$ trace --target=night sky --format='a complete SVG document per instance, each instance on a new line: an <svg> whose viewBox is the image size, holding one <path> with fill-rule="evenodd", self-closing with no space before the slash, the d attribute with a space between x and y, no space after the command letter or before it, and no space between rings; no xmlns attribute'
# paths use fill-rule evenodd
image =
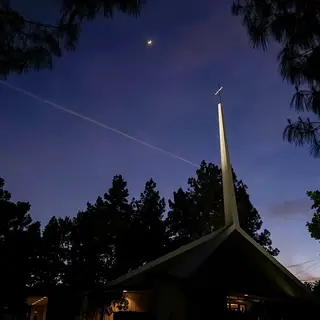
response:
<svg viewBox="0 0 320 320"><path fill-rule="evenodd" d="M252 202L259 210L276 246L281 250L280 261L288 265L319 258L320 245L309 237L305 224L311 217L310 204L305 194L307 190L318 189L320 184L319 161L309 156L307 149L297 149L282 140L282 132L288 117L297 117L288 107L294 89L283 82L277 71L276 56L278 47L272 44L267 52L252 49L240 20L230 14L230 1L221 0L217 1L149 0L139 19L117 14L113 20L98 19L94 22L85 24L77 50L54 61L54 71L42 71L19 76L10 76L8 82L52 102L75 111L198 164L204 160L220 165L216 98L214 94L219 82L223 87L224 113L232 164L237 174L248 186ZM176 189L186 186L187 178L195 174L196 167L156 151L94 124L58 110L44 103L0 85L1 127L2 137L0 141L0 174L6 181L6 187L12 194L14 200L31 201L33 218L45 224L52 215L74 215L108 189L115 174L122 174L127 181L132 196L139 196L147 180L152 177L156 181L162 196L169 198ZM299 277L305 279L307 272L320 277L320 263L306 265L305 274L299 268ZM35 0L38 5L36 15L52 19L54 12ZM16 2L19 9L26 10L37 7ZM150 38L154 40L153 48L146 48L146 42Z"/></svg>

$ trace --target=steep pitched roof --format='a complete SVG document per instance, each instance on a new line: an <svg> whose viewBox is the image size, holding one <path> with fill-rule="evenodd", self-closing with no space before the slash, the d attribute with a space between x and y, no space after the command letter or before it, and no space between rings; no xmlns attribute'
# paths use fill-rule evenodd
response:
<svg viewBox="0 0 320 320"><path fill-rule="evenodd" d="M306 294L310 295L311 293L309 289L295 276L285 267L274 257L269 253L259 244L250 236L243 230L242 230L240 226L237 230L241 235L243 237L253 245L256 249L258 251L263 255L276 267L285 275L292 281L306 292Z"/></svg>
<svg viewBox="0 0 320 320"><path fill-rule="evenodd" d="M252 244L254 248L257 252L265 257L286 277L294 284L305 292L307 296L311 295L309 289L287 269L272 256L251 237L240 228L233 225L224 228L207 235L159 258L144 265L121 276L108 284L108 287L125 286L128 284L139 282L142 276L147 274L158 273L172 275L182 278L187 278L193 274L203 263L206 259L214 253L218 247L228 239L230 235L236 233L242 238Z"/></svg>
<svg viewBox="0 0 320 320"><path fill-rule="evenodd" d="M208 257L214 253L216 249L234 233L241 236L237 239L244 239L248 242L243 243L251 243L250 250L254 249L258 253L263 256L268 260L279 270L295 284L305 292L309 294L309 290L302 283L244 231L240 228L238 213L234 188L232 170L230 161L225 129L223 115L222 105L220 101L218 105L220 140L222 176L224 201L225 216L226 226L219 230L201 238L166 255L146 264L139 268L128 273L109 283L109 286L123 285L133 280L139 281L139 276L146 273L155 271L160 269L166 273L181 277L189 277ZM221 87L217 92L221 92Z"/></svg>
<svg viewBox="0 0 320 320"><path fill-rule="evenodd" d="M233 231L233 227L228 228L224 227L224 228L218 230L205 236L198 239L169 253L157 259L145 264L144 265L121 276L113 281L109 282L107 286L115 286L125 282L128 280L133 278L145 272L151 271L151 270L163 265L164 264L170 262L175 259L185 254L187 254L201 246L208 243L213 241L217 243L222 241Z"/></svg>

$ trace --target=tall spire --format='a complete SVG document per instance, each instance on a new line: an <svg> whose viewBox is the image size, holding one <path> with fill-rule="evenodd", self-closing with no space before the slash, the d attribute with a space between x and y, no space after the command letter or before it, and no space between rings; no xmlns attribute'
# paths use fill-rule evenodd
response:
<svg viewBox="0 0 320 320"><path fill-rule="evenodd" d="M226 226L234 225L235 227L239 227L239 219L234 188L232 172L229 156L226 134L225 130L223 113L220 93L222 88L222 86L216 93L216 95L219 95L220 101L218 105L219 123L220 144L221 160L222 177L223 189L224 205L225 223Z"/></svg>

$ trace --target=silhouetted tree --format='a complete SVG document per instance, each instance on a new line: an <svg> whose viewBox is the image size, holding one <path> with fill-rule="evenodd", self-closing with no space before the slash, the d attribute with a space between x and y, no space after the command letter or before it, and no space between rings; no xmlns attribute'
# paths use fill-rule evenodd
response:
<svg viewBox="0 0 320 320"><path fill-rule="evenodd" d="M58 287L65 287L66 283L67 271L70 260L70 235L72 227L72 221L69 217L61 218L54 217L49 220L42 233L41 243L38 249L39 254L38 271L36 287L40 288L46 292L56 289Z"/></svg>
<svg viewBox="0 0 320 320"><path fill-rule="evenodd" d="M306 282L304 283L318 298L319 300L320 296L320 282L319 280L317 281Z"/></svg>
<svg viewBox="0 0 320 320"><path fill-rule="evenodd" d="M320 241L320 190L315 190L317 191L308 191L307 194L310 199L313 203L311 209L315 210L314 211L311 221L307 222L306 225L311 237L316 240ZM320 298L320 281L315 281L317 282L312 283L312 289Z"/></svg>
<svg viewBox="0 0 320 320"><path fill-rule="evenodd" d="M29 214L30 204L26 202L12 202L10 193L4 189L4 180L0 178L0 272L1 293L0 306L0 320L4 315L4 313L10 313L22 318L26 315L27 307L25 303L27 296L27 285L31 283L34 272L34 261L36 257L35 247L40 235L40 223L32 221L31 215Z"/></svg>
<svg viewBox="0 0 320 320"><path fill-rule="evenodd" d="M320 69L319 65L320 53L320 6L318 0L262 0L258 1L254 0L238 0L233 3L232 10L233 14L243 18L243 23L246 28L250 39L254 47L260 47L266 51L270 40L278 42L282 48L278 54L279 68L280 73L283 78L295 87L296 91L291 102L291 107L295 108L297 112L309 112L316 118L313 120L300 118L295 122L290 121L284 132L283 137L288 141L297 145L309 144L310 148L310 153L315 156L320 156Z"/></svg>
<svg viewBox="0 0 320 320"><path fill-rule="evenodd" d="M172 241L173 248L179 247L199 238L217 229L223 225L224 221L223 210L221 206L222 197L221 180L221 172L216 165L208 164L202 161L200 168L196 172L197 178L188 178L189 187L185 192L181 187L173 195L173 200L169 200L169 206L170 210L166 219L167 232Z"/></svg>
<svg viewBox="0 0 320 320"><path fill-rule="evenodd" d="M116 175L113 179L111 188L104 195L104 201L107 212L109 216L111 228L110 229L110 235L112 239L112 243L114 246L114 276L120 275L126 272L130 269L130 264L131 256L133 253L128 245L130 238L128 235L131 227L132 217L132 207L128 200L129 194L127 187L127 183L121 175Z"/></svg>
<svg viewBox="0 0 320 320"><path fill-rule="evenodd" d="M129 270L133 252L129 251L131 238L128 236L130 231L132 210L127 198L129 195L126 182L121 175L113 177L112 186L103 197L98 197L95 204L88 203L86 211L79 212L77 216L73 220L73 225L70 237L71 246L70 247L68 275L66 279L69 289L73 291L75 298L73 302L73 309L76 313L83 301L83 292L89 292L88 300L88 304L85 311L87 313L99 312L102 316L106 307L111 298L104 293L104 285L110 280ZM122 292L116 292L112 294L112 299L118 300L122 301ZM95 298L100 295L100 299Z"/></svg>
<svg viewBox="0 0 320 320"><path fill-rule="evenodd" d="M103 198L99 196L94 204L88 203L85 211L79 211L75 218L71 219L67 217L63 219L54 217L49 221L43 232L42 239L42 249L44 260L40 273L40 277L43 284L48 287L52 286L62 286L65 288L71 288L79 292L94 290L101 287L116 274L128 268L129 252L125 245L129 242L126 238L131 226L131 206L128 201L129 194L126 187L127 183L123 180L122 176L114 176L111 187Z"/></svg>
<svg viewBox="0 0 320 320"><path fill-rule="evenodd" d="M71 0L64 0L60 1L60 15L57 19L56 23L52 24L27 18L23 13L16 10L12 7L9 0L4 0L0 2L0 75L6 76L11 73L22 73L32 70L47 69L52 67L52 61L53 57L60 57L62 53L62 46L67 50L75 50L79 37L83 21L88 20L94 20L101 12L106 19L112 18L115 12L119 11L130 15L137 16L140 14L142 0L103 0L97 1L85 0L81 1Z"/></svg>
<svg viewBox="0 0 320 320"><path fill-rule="evenodd" d="M96 289L105 284L110 279L110 275L114 262L114 244L112 234L113 225L104 202L101 197L98 197L95 204L88 203L86 211L79 212L74 221L73 229L71 235L71 242L70 273L69 282L71 287L79 287L79 290L83 290L87 291Z"/></svg>
<svg viewBox="0 0 320 320"><path fill-rule="evenodd" d="M196 177L188 180L189 188L185 191L181 189L174 193L173 200L169 200L169 204L170 210L166 219L167 232L171 240L169 246L170 249L177 248L201 237L223 226L224 222L223 194L221 169L212 163L207 164L203 161L200 167L196 172ZM259 233L263 223L259 214L250 201L247 191L247 187L240 179L239 181L234 173L234 184L240 222L241 227L262 246L274 256L278 255L279 249L273 249L269 231L265 230Z"/></svg>
<svg viewBox="0 0 320 320"><path fill-rule="evenodd" d="M311 222L307 222L307 227L310 234L312 238L313 238L320 241L320 191L316 190L318 191L308 191L307 194L311 201L313 202L312 207L315 211L312 218Z"/></svg>
<svg viewBox="0 0 320 320"><path fill-rule="evenodd" d="M318 280L317 282L316 280L313 286L313 290L316 295L319 296L320 299L320 281Z"/></svg>
<svg viewBox="0 0 320 320"><path fill-rule="evenodd" d="M104 197L98 197L94 204L88 203L85 211L80 211L75 218L58 219L54 218L47 225L43 233L43 247L47 249L47 269L43 267L42 275L46 276L45 281L48 285L55 284L56 290L52 290L51 303L54 307L50 309L49 318L55 319L61 312L66 320L79 314L85 296L90 292L90 296L99 294L104 296L103 291L106 282L128 268L128 263L126 259L130 260L125 245L125 236L129 229L129 224L125 219L130 219L131 207L127 200L128 194L126 183L121 176L115 176L111 187ZM93 301L90 297L90 302L85 309L86 314L99 310L103 310L104 305ZM115 294L112 298L121 298L121 295ZM62 311L68 309L68 314ZM51 255L49 250L51 247Z"/></svg>
<svg viewBox="0 0 320 320"><path fill-rule="evenodd" d="M156 183L151 179L146 182L144 192L140 194L140 199L133 201L133 215L131 229L128 235L128 241L132 247L132 253L134 253L134 260L130 268L136 268L161 256L165 253L164 248L166 241L165 225L164 224L163 217L165 210L165 199L160 197L159 191L156 190Z"/></svg>
<svg viewBox="0 0 320 320"><path fill-rule="evenodd" d="M306 282L304 283L307 288L311 290L309 291L313 291L314 286L314 282Z"/></svg>
<svg viewBox="0 0 320 320"><path fill-rule="evenodd" d="M234 172L234 184L240 224L243 230L244 230L273 256L277 256L279 253L278 249L272 247L272 243L270 231L266 229L261 230L263 223L260 215L257 210L252 204L250 200L249 196L247 192L247 187L242 180L238 180Z"/></svg>

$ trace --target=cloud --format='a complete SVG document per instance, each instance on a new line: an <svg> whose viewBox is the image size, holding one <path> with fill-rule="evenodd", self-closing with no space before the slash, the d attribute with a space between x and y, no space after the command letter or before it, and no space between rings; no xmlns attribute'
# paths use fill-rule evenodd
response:
<svg viewBox="0 0 320 320"><path fill-rule="evenodd" d="M297 199L293 200L285 201L281 203L274 204L268 207L267 209L268 213L269 213L275 216L288 216L286 217L300 215L307 216L309 212L310 214L312 203L309 198L300 198L302 199Z"/></svg>

